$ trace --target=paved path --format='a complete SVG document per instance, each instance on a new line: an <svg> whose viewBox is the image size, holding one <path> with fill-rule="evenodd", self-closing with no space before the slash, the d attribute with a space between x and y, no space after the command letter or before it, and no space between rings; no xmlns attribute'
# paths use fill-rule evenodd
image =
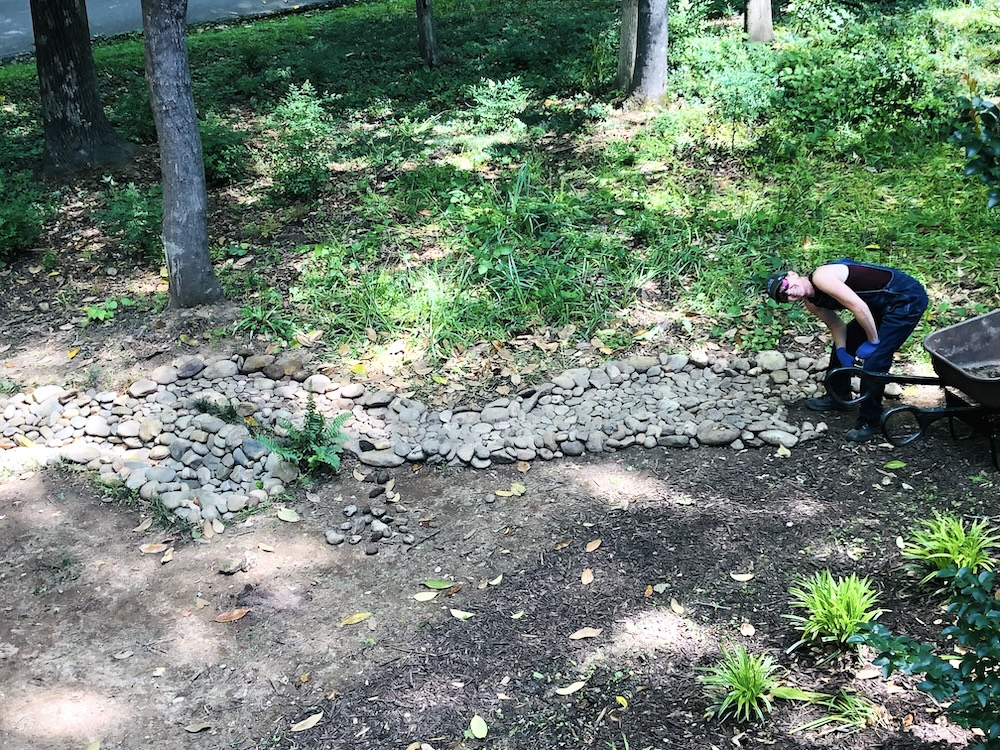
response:
<svg viewBox="0 0 1000 750"><path fill-rule="evenodd" d="M280 12L305 6L324 3L328 0L189 0L188 23L231 19L241 16ZM95 36L110 36L142 29L140 0L90 0L87 4L91 32ZM0 60L33 51L34 46L29 5L29 0L0 0Z"/></svg>

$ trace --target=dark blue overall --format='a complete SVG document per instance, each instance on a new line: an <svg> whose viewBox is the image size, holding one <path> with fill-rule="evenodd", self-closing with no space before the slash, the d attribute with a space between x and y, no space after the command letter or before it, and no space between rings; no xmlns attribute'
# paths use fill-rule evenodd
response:
<svg viewBox="0 0 1000 750"><path fill-rule="evenodd" d="M891 274L890 280L883 288L872 290L853 290L870 308L878 331L879 343L876 349L864 362L864 370L879 373L889 372L894 355L916 327L928 305L928 297L921 283L904 272L889 267L857 262L846 257L827 263L860 266L886 271ZM859 423L878 425L881 416L884 384L866 382L862 377L862 392L868 396L859 406ZM853 355L862 343L867 340L867 335L857 320L851 320L846 327L846 350ZM815 306L833 310L841 310L845 307L829 295L816 289L816 296L809 301ZM849 398L846 383L833 385L840 397ZM828 369L834 369L841 366L833 348ZM850 276L846 285L851 286Z"/></svg>

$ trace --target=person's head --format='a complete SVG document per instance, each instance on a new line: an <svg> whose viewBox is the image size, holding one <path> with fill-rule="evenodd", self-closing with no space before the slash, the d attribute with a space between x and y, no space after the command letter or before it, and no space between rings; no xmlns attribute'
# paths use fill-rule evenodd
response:
<svg viewBox="0 0 1000 750"><path fill-rule="evenodd" d="M774 273L767 280L765 290L769 297L780 303L795 301L809 297L812 293L812 288L808 278L800 275L794 271L789 270Z"/></svg>

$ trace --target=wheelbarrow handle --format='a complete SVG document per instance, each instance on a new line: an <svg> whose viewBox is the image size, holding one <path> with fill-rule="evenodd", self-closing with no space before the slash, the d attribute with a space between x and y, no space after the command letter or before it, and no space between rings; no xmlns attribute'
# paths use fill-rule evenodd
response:
<svg viewBox="0 0 1000 750"><path fill-rule="evenodd" d="M903 404L886 410L881 416L880 425L883 435L893 446L900 447L910 444L923 437L930 425L947 415L944 409L922 409L912 405ZM916 423L916 429L907 435L897 436L890 435L888 427L889 421L899 414L911 413Z"/></svg>
<svg viewBox="0 0 1000 750"><path fill-rule="evenodd" d="M886 372L868 372L857 366L836 368L828 372L824 381L827 391L833 400L845 406L852 407L858 405L868 398L868 394L863 392L858 397L851 399L840 398L831 386L833 379L849 375L863 377L867 382L882 384L893 383L909 385L942 385L940 378L931 376L899 375Z"/></svg>

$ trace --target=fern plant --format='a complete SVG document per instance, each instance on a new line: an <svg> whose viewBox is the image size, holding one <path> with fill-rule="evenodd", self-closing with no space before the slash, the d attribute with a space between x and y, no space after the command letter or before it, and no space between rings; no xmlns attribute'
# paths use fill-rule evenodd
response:
<svg viewBox="0 0 1000 750"><path fill-rule="evenodd" d="M304 471L308 473L327 467L338 473L340 468L340 454L347 439L341 428L353 415L349 412L345 412L330 420L317 409L314 398L310 393L301 428L288 420L280 419L279 424L288 434L281 439L274 435L260 435L259 439L268 449L285 459L294 462Z"/></svg>

